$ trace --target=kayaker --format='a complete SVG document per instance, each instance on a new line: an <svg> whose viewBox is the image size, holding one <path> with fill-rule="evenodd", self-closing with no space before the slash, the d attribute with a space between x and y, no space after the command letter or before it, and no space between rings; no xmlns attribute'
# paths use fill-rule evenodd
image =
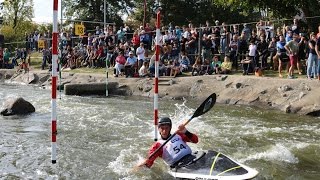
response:
<svg viewBox="0 0 320 180"><path fill-rule="evenodd" d="M174 167L183 159L185 159L185 157L190 156L192 152L191 148L187 145L187 142L197 143L198 141L198 136L192 133L187 130L183 123L182 124L178 126L178 129L176 135L161 149L153 156L150 158L148 158L138 165L138 167L145 166L149 168L153 165L154 162L157 157L161 157L166 163L172 167ZM161 136L161 139L154 143L150 149L148 155L148 157L160 147L171 135L172 122L170 118L168 117L162 117L159 121L158 125L158 129Z"/></svg>

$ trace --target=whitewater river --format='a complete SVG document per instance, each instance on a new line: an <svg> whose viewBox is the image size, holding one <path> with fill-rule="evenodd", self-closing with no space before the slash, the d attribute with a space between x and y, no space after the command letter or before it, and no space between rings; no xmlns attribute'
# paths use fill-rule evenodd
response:
<svg viewBox="0 0 320 180"><path fill-rule="evenodd" d="M168 173L166 165L159 159L151 169L143 169L138 172L132 172L132 167L144 158L149 147L153 142L153 99L133 98L109 98L64 96L58 100L58 139L57 164L51 164L51 120L50 91L36 87L0 84L0 102L7 98L22 96L36 107L36 112L32 115L20 117L0 117L0 179L100 179L115 180L119 179L134 180L143 180L172 179ZM211 149L219 151L259 171L259 175L256 179L320 179L320 118L285 114L281 112L245 107L215 105L211 111L199 118L192 120L187 127L192 132L197 133L200 139L200 143L190 146L195 150L206 150ZM194 102L160 101L159 114L172 117L175 126L193 112L201 102Z"/></svg>

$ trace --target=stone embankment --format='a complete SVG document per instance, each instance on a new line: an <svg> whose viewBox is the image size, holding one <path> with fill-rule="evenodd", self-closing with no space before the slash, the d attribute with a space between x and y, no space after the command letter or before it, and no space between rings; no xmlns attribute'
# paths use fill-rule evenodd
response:
<svg viewBox="0 0 320 180"><path fill-rule="evenodd" d="M318 80L298 79L285 79L265 77L245 76L230 75L228 76L209 75L207 76L183 77L174 78L168 77L161 77L159 81L159 97L162 99L175 99L179 100L184 98L190 100L202 100L210 94L214 92L218 95L217 102L223 104L245 105L256 106L273 109L277 109L289 113L294 113L304 115L320 116L320 83ZM77 74L64 72L62 76L62 87L65 88L65 93L69 95L104 95L106 88L106 76L102 74L85 74L81 73ZM114 78L108 78L108 89L109 95L136 96L153 97L153 79L149 78ZM44 88L50 88L52 83L49 72L39 71L18 74L13 71L7 70L0 70L0 79L3 81L38 85Z"/></svg>

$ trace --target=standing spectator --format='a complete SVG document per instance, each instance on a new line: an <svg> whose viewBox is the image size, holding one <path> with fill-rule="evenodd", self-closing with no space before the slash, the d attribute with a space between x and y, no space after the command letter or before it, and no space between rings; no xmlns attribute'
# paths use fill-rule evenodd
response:
<svg viewBox="0 0 320 180"><path fill-rule="evenodd" d="M9 68L10 53L8 49L6 48L4 49L3 60L4 66L5 68Z"/></svg>
<svg viewBox="0 0 320 180"><path fill-rule="evenodd" d="M136 30L133 34L133 37L131 41L133 45L134 51L135 54L136 52L136 51L140 44L140 38L137 31Z"/></svg>
<svg viewBox="0 0 320 180"><path fill-rule="evenodd" d="M175 32L174 30L176 36L179 42L180 41L182 40L182 32L180 28L178 27L180 26L176 26L175 28Z"/></svg>
<svg viewBox="0 0 320 180"><path fill-rule="evenodd" d="M21 53L19 49L17 47L15 50L15 55L12 59L12 64L16 66L18 66L18 64L17 60L21 58Z"/></svg>
<svg viewBox="0 0 320 180"><path fill-rule="evenodd" d="M169 43L169 34L168 30L166 30L164 35L162 37L162 42L163 42L167 44Z"/></svg>
<svg viewBox="0 0 320 180"><path fill-rule="evenodd" d="M257 64L256 59L257 46L256 45L254 40L253 38L250 42L249 49L249 54L248 54L250 58L251 61L252 59L253 67L254 68L255 68Z"/></svg>
<svg viewBox="0 0 320 180"><path fill-rule="evenodd" d="M301 32L299 36L301 38L297 39L298 42L301 41L301 43L299 43L299 52L298 54L297 69L300 76L302 73L301 66L301 62L305 60L306 58L306 56L307 52L306 54L307 48L309 51L308 44L308 43L306 39L303 35Z"/></svg>
<svg viewBox="0 0 320 180"><path fill-rule="evenodd" d="M274 26L272 22L273 21L268 21L266 25L266 40L269 42L274 36Z"/></svg>
<svg viewBox="0 0 320 180"><path fill-rule="evenodd" d="M236 35L239 36L239 30L238 25L233 25L232 33L231 31L232 36Z"/></svg>
<svg viewBox="0 0 320 180"><path fill-rule="evenodd" d="M140 43L140 47L137 48L136 54L138 58L138 67L140 70L140 66L141 68L143 62L145 58L145 52L146 52L144 47L144 43Z"/></svg>
<svg viewBox="0 0 320 180"><path fill-rule="evenodd" d="M42 51L42 62L41 69L44 70L46 66L46 64L48 60L48 54L49 56L48 51L45 47Z"/></svg>
<svg viewBox="0 0 320 180"><path fill-rule="evenodd" d="M188 39L189 39L191 35L190 30L188 27L184 26L183 27L183 36L182 34L183 38Z"/></svg>
<svg viewBox="0 0 320 180"><path fill-rule="evenodd" d="M3 68L3 50L1 46L0 49L0 69Z"/></svg>
<svg viewBox="0 0 320 180"><path fill-rule="evenodd" d="M38 51L38 44L39 38L39 34L36 30L33 36L34 42L34 44L35 50Z"/></svg>
<svg viewBox="0 0 320 180"><path fill-rule="evenodd" d="M147 40L146 47L147 50L151 50L152 43L153 39L152 38L153 34L152 32L153 28L151 27L150 27L149 23L146 23L146 26L144 28L146 34L147 32L148 39L145 40Z"/></svg>
<svg viewBox="0 0 320 180"><path fill-rule="evenodd" d="M47 48L50 48L52 44L51 42L52 36L52 32L51 34L50 30L47 30L46 35L47 44Z"/></svg>
<svg viewBox="0 0 320 180"><path fill-rule="evenodd" d="M109 67L113 67L115 64L115 60L114 62L116 55L113 53L115 53L115 49L114 45L110 42L108 42L107 53L106 61L109 62L110 62L110 63Z"/></svg>
<svg viewBox="0 0 320 180"><path fill-rule="evenodd" d="M25 62L28 55L28 50L27 52L26 48L23 48L21 51L21 57L20 55L22 62ZM29 57L30 59L30 56Z"/></svg>
<svg viewBox="0 0 320 180"><path fill-rule="evenodd" d="M290 66L288 74L288 78L291 79L295 78L293 76L295 66L297 62L298 55L299 49L299 43L297 41L297 36L298 36L295 32L293 35L293 39L290 41L285 45L285 49L289 52Z"/></svg>
<svg viewBox="0 0 320 180"><path fill-rule="evenodd" d="M228 51L227 48L227 38L229 35L229 31L228 33L227 26L224 24L226 23L222 23L223 28L221 29L220 34L220 41L221 51L220 53L224 54Z"/></svg>
<svg viewBox="0 0 320 180"><path fill-rule="evenodd" d="M123 30L122 25L119 30L118 29L116 36L117 34L117 44L121 43L119 42L124 42L125 34L125 32Z"/></svg>
<svg viewBox="0 0 320 180"><path fill-rule="evenodd" d="M320 24L318 27L318 32L316 38L319 39L320 37Z"/></svg>
<svg viewBox="0 0 320 180"><path fill-rule="evenodd" d="M144 30L142 30L140 34L140 43L143 43L145 46L145 51L147 52L150 41L150 38L149 33L148 33Z"/></svg>
<svg viewBox="0 0 320 180"><path fill-rule="evenodd" d="M255 30L252 30L251 37L250 35L249 42L253 42L252 41L256 44L257 44L259 40Z"/></svg>
<svg viewBox="0 0 320 180"><path fill-rule="evenodd" d="M95 29L95 35L98 36L100 35L101 31L99 26L96 26Z"/></svg>
<svg viewBox="0 0 320 180"><path fill-rule="evenodd" d="M318 71L318 75L319 75L318 78L319 81L320 79L320 38L318 38L316 42L316 44L315 49L318 56L318 70L317 69L314 71Z"/></svg>
<svg viewBox="0 0 320 180"><path fill-rule="evenodd" d="M256 25L257 35L260 36L261 36L260 32L261 32L263 31L260 31L265 29L265 22L262 20L260 20Z"/></svg>
<svg viewBox="0 0 320 180"><path fill-rule="evenodd" d="M300 32L300 27L298 23L298 19L294 18L296 19L293 19L293 24L291 25L291 29L293 33L299 34Z"/></svg>
<svg viewBox="0 0 320 180"><path fill-rule="evenodd" d="M33 51L35 46L34 47L34 42L33 33L30 33L28 39L30 40L28 40L30 44L29 45L31 46L29 47L31 51Z"/></svg>
<svg viewBox="0 0 320 180"><path fill-rule="evenodd" d="M287 31L286 36L285 38L286 42L287 43L293 39L293 34L291 30L289 31Z"/></svg>
<svg viewBox="0 0 320 180"><path fill-rule="evenodd" d="M270 68L271 66L273 70L276 70L276 64L278 64L278 62L275 62L275 59L277 59L276 55L277 57L276 44L277 42L275 37L272 37L270 42L269 43L268 50L270 54Z"/></svg>
<svg viewBox="0 0 320 180"><path fill-rule="evenodd" d="M25 34L25 47L28 51L30 49L30 45L29 36L27 32Z"/></svg>
<svg viewBox="0 0 320 180"><path fill-rule="evenodd" d="M192 34L190 38L186 43L186 46L190 61L190 62L192 65L195 61L194 55L196 54L197 46L197 38L195 34Z"/></svg>
<svg viewBox="0 0 320 180"><path fill-rule="evenodd" d="M307 63L307 75L308 79L311 79L311 77L318 78L319 74L318 73L318 59L316 49L316 36L313 34L312 33L311 38L308 44L309 48L309 55ZM313 76L312 74L313 71Z"/></svg>
<svg viewBox="0 0 320 180"><path fill-rule="evenodd" d="M94 37L90 32L88 35L88 42L87 46L91 46L92 48L93 44Z"/></svg>
<svg viewBox="0 0 320 180"><path fill-rule="evenodd" d="M280 35L279 38L279 40L276 44L277 51L277 55L279 58L279 64L278 68L279 76L280 77L282 78L282 74L281 73L282 69L282 65L288 61L288 57L287 52L285 48L286 43L283 35Z"/></svg>
<svg viewBox="0 0 320 180"><path fill-rule="evenodd" d="M259 62L259 57L261 57L261 66L259 66L263 69L266 69L268 67L267 60L269 55L268 46L269 46L267 42L266 43L266 38L264 35L260 37L260 41L257 46L257 48L259 55L256 61L257 65Z"/></svg>
<svg viewBox="0 0 320 180"><path fill-rule="evenodd" d="M244 36L245 40L249 42L249 38L251 37L251 32L250 34L251 31L247 24L243 24L244 28L243 27L242 33L244 33Z"/></svg>
<svg viewBox="0 0 320 180"><path fill-rule="evenodd" d="M211 59L212 57L211 51L212 43L211 39L205 34L203 36L202 42L201 40L202 46L202 61L203 63L205 59Z"/></svg>
<svg viewBox="0 0 320 180"><path fill-rule="evenodd" d="M178 43L177 42L173 42L175 43L173 44L170 56L171 59L175 59L179 57L179 52L180 52L178 47Z"/></svg>
<svg viewBox="0 0 320 180"><path fill-rule="evenodd" d="M248 49L248 45L246 37L244 30L241 34L241 36L239 38L239 42L238 53L240 57L239 59L245 59L246 53Z"/></svg>
<svg viewBox="0 0 320 180"><path fill-rule="evenodd" d="M220 41L220 27L217 25L219 25L219 21L217 19L216 21L216 27L214 28L213 35L213 39L215 44L215 48L214 52L217 53L219 53Z"/></svg>
<svg viewBox="0 0 320 180"><path fill-rule="evenodd" d="M238 39L238 35L234 34L236 35L233 35L233 38L229 45L230 51L231 49L230 53L230 57L231 61L233 64L233 65L237 71L238 65L238 57L237 59L238 53L239 43Z"/></svg>

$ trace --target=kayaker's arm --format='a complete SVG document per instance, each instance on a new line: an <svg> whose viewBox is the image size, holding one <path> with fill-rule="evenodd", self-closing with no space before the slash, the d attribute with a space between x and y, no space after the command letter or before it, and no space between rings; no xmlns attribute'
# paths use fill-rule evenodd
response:
<svg viewBox="0 0 320 180"><path fill-rule="evenodd" d="M194 134L187 130L184 124L180 124L178 127L177 135L178 133L186 143L187 142L198 143L198 136Z"/></svg>
<svg viewBox="0 0 320 180"><path fill-rule="evenodd" d="M154 151L158 149L161 145L161 144L157 142L153 144L148 153L148 158L147 158L142 162L139 164L137 165L140 167L145 166L149 168L153 165L154 162L157 157L161 157L162 155L162 149L161 149L154 155L150 158L149 158L151 154L153 154Z"/></svg>

